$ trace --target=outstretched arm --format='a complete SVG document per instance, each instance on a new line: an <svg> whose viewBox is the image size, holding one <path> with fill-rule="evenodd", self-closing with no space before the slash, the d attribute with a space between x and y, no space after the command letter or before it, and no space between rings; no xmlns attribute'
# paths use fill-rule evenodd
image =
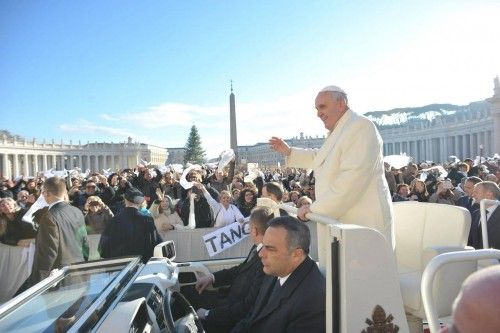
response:
<svg viewBox="0 0 500 333"><path fill-rule="evenodd" d="M272 137L269 141L269 143L272 149L278 152L283 155L288 156L290 155L291 151L291 149L289 145L282 139L278 137Z"/></svg>

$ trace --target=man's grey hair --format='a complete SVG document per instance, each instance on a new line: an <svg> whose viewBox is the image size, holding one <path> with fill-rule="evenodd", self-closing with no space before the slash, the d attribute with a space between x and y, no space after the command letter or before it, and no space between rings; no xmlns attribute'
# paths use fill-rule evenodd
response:
<svg viewBox="0 0 500 333"><path fill-rule="evenodd" d="M298 248L303 250L307 254L309 253L310 241L310 232L308 227L302 222L295 218L291 216L283 216L272 219L268 222L268 227L280 228L284 228L287 232L287 244L290 251Z"/></svg>
<svg viewBox="0 0 500 333"><path fill-rule="evenodd" d="M479 183L475 186L480 186L482 187L484 191L492 193L494 197L496 200L500 200L500 190L499 186L495 183L491 181L484 181Z"/></svg>

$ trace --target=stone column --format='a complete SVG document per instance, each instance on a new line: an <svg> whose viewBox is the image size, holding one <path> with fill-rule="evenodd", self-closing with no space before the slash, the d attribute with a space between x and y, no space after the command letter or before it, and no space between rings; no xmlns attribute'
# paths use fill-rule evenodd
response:
<svg viewBox="0 0 500 333"><path fill-rule="evenodd" d="M500 84L498 76L494 80L494 94L492 98L487 99L491 106L490 108L493 122L493 131L492 135L493 143L493 150L490 155L492 155L496 153L500 154Z"/></svg>
<svg viewBox="0 0 500 333"><path fill-rule="evenodd" d="M35 177L39 170L38 159L38 155L34 154L36 155L33 155L34 161L34 168L33 173L34 171L34 175Z"/></svg>
<svg viewBox="0 0 500 333"><path fill-rule="evenodd" d="M111 156L112 160L111 161L111 167L113 172L117 171L116 170L116 166L115 161L116 156L114 154L112 155Z"/></svg>
<svg viewBox="0 0 500 333"><path fill-rule="evenodd" d="M448 138L445 136L443 136L443 158L442 162L447 161L448 161L448 155L449 157L448 150Z"/></svg>
<svg viewBox="0 0 500 333"><path fill-rule="evenodd" d="M10 179L11 178L10 171L8 167L8 154L3 154L2 157L2 171L3 177Z"/></svg>
<svg viewBox="0 0 500 333"><path fill-rule="evenodd" d="M42 165L43 171L47 170L48 169L47 164L47 156L48 155L44 154L42 156Z"/></svg>
<svg viewBox="0 0 500 333"><path fill-rule="evenodd" d="M84 171L83 168L82 160L82 156L80 153L78 156L78 167Z"/></svg>
<svg viewBox="0 0 500 333"><path fill-rule="evenodd" d="M13 176L15 177L19 176L19 155L17 154L13 154L13 164L14 172Z"/></svg>
<svg viewBox="0 0 500 333"><path fill-rule="evenodd" d="M97 155L95 155L94 164L94 171L98 172L99 170L99 156Z"/></svg>
<svg viewBox="0 0 500 333"><path fill-rule="evenodd" d="M29 176L29 167L28 154L24 154L23 156L24 161L23 168L23 175L25 176Z"/></svg>

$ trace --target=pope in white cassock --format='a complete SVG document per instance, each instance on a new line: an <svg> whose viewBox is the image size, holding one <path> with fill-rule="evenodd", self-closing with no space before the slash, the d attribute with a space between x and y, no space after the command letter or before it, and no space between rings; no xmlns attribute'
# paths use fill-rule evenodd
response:
<svg viewBox="0 0 500 333"><path fill-rule="evenodd" d="M378 230L389 242L394 249L394 238L391 197L384 173L382 147L382 140L374 124L367 118L357 114L349 109L347 95L341 88L334 86L328 86L320 91L316 97L315 104L317 115L323 122L329 133L321 149L305 149L290 147L281 138L273 137L268 141L272 148L276 151L287 156L287 165L302 168L313 168L316 181L316 201L309 206L302 206L298 211L298 218L306 220L305 215L310 212L334 218L342 223L360 225Z"/></svg>

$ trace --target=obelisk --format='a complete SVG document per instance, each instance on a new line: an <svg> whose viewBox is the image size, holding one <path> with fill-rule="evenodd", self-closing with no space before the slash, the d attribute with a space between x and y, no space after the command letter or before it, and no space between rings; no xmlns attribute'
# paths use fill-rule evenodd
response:
<svg viewBox="0 0 500 333"><path fill-rule="evenodd" d="M234 150L236 164L238 164L238 155L237 134L236 118L235 107L235 96L233 92L233 90L232 79L231 81L230 106L230 148Z"/></svg>
<svg viewBox="0 0 500 333"><path fill-rule="evenodd" d="M486 100L491 104L491 113L493 120L493 153L492 155L496 153L500 154L500 84L498 76L494 80L494 96Z"/></svg>

